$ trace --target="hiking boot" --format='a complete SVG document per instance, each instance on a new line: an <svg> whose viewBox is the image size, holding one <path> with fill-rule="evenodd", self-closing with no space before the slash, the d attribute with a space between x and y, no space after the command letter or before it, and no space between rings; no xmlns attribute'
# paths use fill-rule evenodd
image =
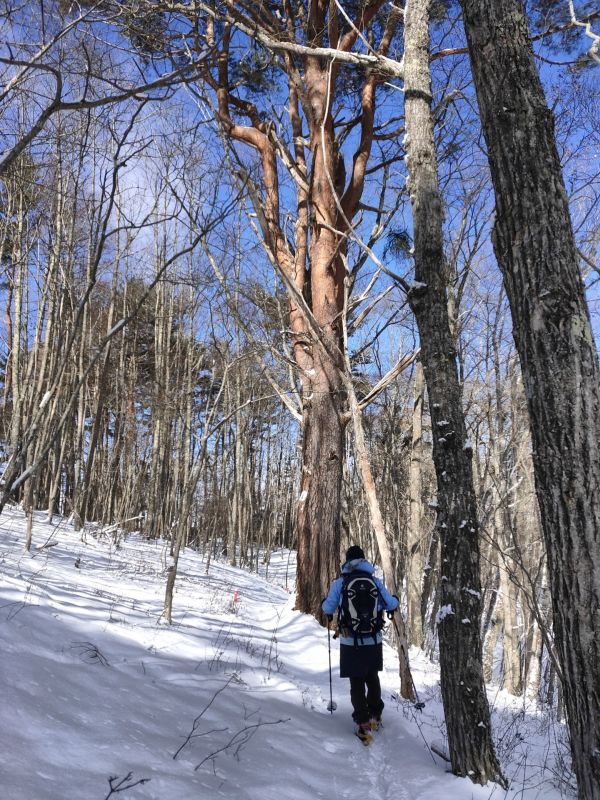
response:
<svg viewBox="0 0 600 800"><path fill-rule="evenodd" d="M372 717L370 720L370 727L371 731L377 731L381 728L382 724L381 719L380 717Z"/></svg>
<svg viewBox="0 0 600 800"><path fill-rule="evenodd" d="M371 726L369 722L358 724L355 732L357 737L366 745L370 744L372 740L371 731Z"/></svg>

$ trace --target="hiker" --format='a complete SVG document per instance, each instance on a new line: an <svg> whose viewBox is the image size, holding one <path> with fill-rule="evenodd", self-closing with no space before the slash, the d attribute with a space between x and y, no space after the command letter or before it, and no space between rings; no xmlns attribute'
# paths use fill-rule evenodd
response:
<svg viewBox="0 0 600 800"><path fill-rule="evenodd" d="M336 609L338 613L338 632L340 643L340 677L350 679L350 693L353 710L352 717L357 726L356 735L367 745L371 740L371 731L379 728L384 703L381 698L381 690L378 672L383 669L382 634L384 611L394 612L399 606L398 598L390 594L380 580L374 576L375 567L365 558L363 550L356 545L347 549L345 562L341 568L341 575L332 583L327 596L322 603L323 611L331 622Z"/></svg>

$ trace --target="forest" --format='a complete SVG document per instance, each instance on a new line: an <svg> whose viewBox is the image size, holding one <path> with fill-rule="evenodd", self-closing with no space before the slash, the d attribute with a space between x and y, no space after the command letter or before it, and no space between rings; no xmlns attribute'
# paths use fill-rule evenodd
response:
<svg viewBox="0 0 600 800"><path fill-rule="evenodd" d="M262 575L275 554L294 553L293 610L327 627L321 605L350 545L360 546L401 602L388 640L398 654L399 696L409 703L419 699L410 661L425 658L438 667L449 770L475 784L508 786L487 701L492 686L551 714L568 732L572 797L600 800L600 265L600 9L588 0L61 0L2 0L0 121L0 524L18 510L24 520L19 546L32 559L41 545L35 524L67 524L82 539L103 530L135 535L169 553L161 587L160 624L178 625L182 560L204 559ZM13 800L38 800L25 792Z"/></svg>

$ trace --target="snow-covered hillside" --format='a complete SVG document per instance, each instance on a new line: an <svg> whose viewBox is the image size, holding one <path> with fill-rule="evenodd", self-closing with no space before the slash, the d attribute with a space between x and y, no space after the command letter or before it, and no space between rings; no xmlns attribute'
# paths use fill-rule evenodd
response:
<svg viewBox="0 0 600 800"><path fill-rule="evenodd" d="M87 533L84 541L64 520L49 526L41 514L34 523L32 554L23 551L25 522L20 511L7 509L0 518L0 682L5 698L0 707L0 795L3 800L91 800L120 797L129 800L189 800L223 798L230 800L300 800L358 798L377 800L465 800L557 798L567 796L566 784L561 784L564 728L496 691L490 691L499 754L512 784L507 794L497 786L477 787L446 772L447 765L426 746L443 738L436 667L415 651L411 654L415 680L426 706L421 714L397 697L397 664L393 650L386 648L382 682L386 707L383 728L369 749L352 736L348 683L337 676L337 644L333 644L335 714L328 713L329 689L327 634L312 618L293 612L293 596L285 589L293 574L292 554L279 552L259 577L215 560L210 563L191 550L182 555L174 603L174 625L160 624L167 555L164 542L149 542L131 534L116 545L111 534Z"/></svg>

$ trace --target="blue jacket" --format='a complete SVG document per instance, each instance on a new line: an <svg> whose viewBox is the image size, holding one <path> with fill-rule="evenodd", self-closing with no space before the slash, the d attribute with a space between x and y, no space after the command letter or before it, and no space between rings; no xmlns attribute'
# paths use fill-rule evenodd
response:
<svg viewBox="0 0 600 800"><path fill-rule="evenodd" d="M397 609L399 604L398 599L390 594L380 579L374 576L375 567L365 559L355 559L344 564L341 569L342 576L338 578L332 583L327 596L322 603L322 609L326 615L333 615L339 607L344 580L343 576L355 571L365 572L371 575L380 593L378 600L378 608L381 612L385 610L392 611ZM370 637L364 640L355 641L354 637L340 636L340 644L353 646L357 644L371 645L375 643ZM382 642L382 635L380 631L377 635L377 643Z"/></svg>

